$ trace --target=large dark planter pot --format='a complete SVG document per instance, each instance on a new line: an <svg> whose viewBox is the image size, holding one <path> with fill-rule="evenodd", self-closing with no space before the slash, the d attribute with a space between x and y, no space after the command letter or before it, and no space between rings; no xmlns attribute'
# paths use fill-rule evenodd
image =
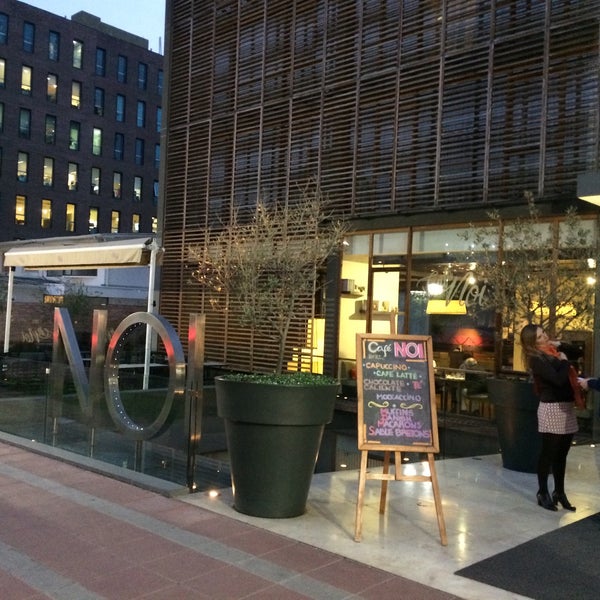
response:
<svg viewBox="0 0 600 600"><path fill-rule="evenodd" d="M541 437L538 431L537 412L538 400L534 393L533 384L528 381L516 379L490 378L488 382L488 396L495 406L495 410L503 467L512 470L530 473L536 473L538 459L541 449Z"/></svg>
<svg viewBox="0 0 600 600"><path fill-rule="evenodd" d="M218 415L224 419L231 470L235 509L244 514L269 518L283 518L299 516L305 512L308 494L325 425L332 421L338 384L290 386L228 380L222 377L215 377Z"/></svg>

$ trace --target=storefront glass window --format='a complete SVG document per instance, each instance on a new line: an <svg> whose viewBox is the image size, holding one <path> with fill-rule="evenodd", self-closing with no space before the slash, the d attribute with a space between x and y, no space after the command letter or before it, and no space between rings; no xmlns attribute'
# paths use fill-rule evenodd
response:
<svg viewBox="0 0 600 600"><path fill-rule="evenodd" d="M405 315L404 310L404 299L406 295L406 274L409 237L408 231L397 231L353 236L348 237L344 252L340 306L339 361L339 375L341 379L352 381L355 371L355 342L357 333L403 331Z"/></svg>
<svg viewBox="0 0 600 600"><path fill-rule="evenodd" d="M432 336L435 362L439 369L457 368L468 357L474 357L482 370L493 370L494 352L494 310L478 310L484 286L474 275L478 250L468 238L467 228L428 231L415 231L413 235L408 333ZM482 242L490 252L494 252L498 241L491 236Z"/></svg>
<svg viewBox="0 0 600 600"><path fill-rule="evenodd" d="M507 229L503 247L499 252L500 231L498 226L478 226L474 229L468 225L454 228L405 230L390 232L375 232L348 237L342 264L339 332L338 373L340 379L350 381L355 371L355 341L357 333L391 333L431 336L437 370L442 374L459 368L468 357L476 360L478 370L488 374L499 371L524 371L518 345L518 334L528 312L536 322L544 323L548 315L535 313L536 307L533 303L524 311L509 311L503 315L501 330L494 307L490 307L491 289L482 265L500 260L509 264L531 243L531 269L535 268L535 246L540 239L548 239L550 249L559 240L551 259L570 279L580 281L578 296L563 297L569 293L559 276L554 283L561 288L554 319L565 331L563 337L582 347L591 346L589 326L579 308L586 288L595 285L596 263L590 258L586 263L576 251L579 235L573 240L573 228L564 220L543 221L528 224L522 238ZM586 248L596 237L596 221L583 219L578 224L577 231L585 230L588 234ZM515 290L516 300L522 304L522 290ZM584 365L588 367L590 352L586 352ZM573 306L571 313L564 313L570 302ZM539 310L549 311L545 304ZM502 344L497 343L501 332Z"/></svg>

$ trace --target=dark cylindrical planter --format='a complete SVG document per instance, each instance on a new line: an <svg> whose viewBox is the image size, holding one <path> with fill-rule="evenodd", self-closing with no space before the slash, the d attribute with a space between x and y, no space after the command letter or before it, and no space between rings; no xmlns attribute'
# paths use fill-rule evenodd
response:
<svg viewBox="0 0 600 600"><path fill-rule="evenodd" d="M219 376L215 380L218 414L224 419L231 470L235 510L249 515L270 518L283 518L299 516L305 512L309 490L325 425L332 420L338 384L298 386L287 386L229 380Z"/></svg>
<svg viewBox="0 0 600 600"><path fill-rule="evenodd" d="M537 413L538 401L531 382L515 379L492 378L488 380L488 394L494 405L503 467L512 470L530 473L536 473L538 459L541 449L541 437L538 431Z"/></svg>

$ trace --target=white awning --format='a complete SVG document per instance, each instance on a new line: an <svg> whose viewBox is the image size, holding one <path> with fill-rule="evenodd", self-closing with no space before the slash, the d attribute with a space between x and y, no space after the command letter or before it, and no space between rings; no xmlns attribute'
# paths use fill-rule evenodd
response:
<svg viewBox="0 0 600 600"><path fill-rule="evenodd" d="M85 268L107 268L141 266L149 265L152 250L156 248L151 237L123 238L104 236L81 236L68 238L50 238L46 240L33 240L29 242L16 243L4 253L3 262L5 267L21 267L32 270L47 269L55 270Z"/></svg>
<svg viewBox="0 0 600 600"><path fill-rule="evenodd" d="M153 312L155 278L157 261L162 252L161 248L151 235L112 234L108 235L96 234L93 235L41 239L0 244L0 252L3 256L3 267L10 267L9 272L5 325L4 352L8 352L9 348L13 287L15 266L31 270L63 270L149 266L147 312ZM147 326L146 337L144 380L144 389L148 387L151 334Z"/></svg>

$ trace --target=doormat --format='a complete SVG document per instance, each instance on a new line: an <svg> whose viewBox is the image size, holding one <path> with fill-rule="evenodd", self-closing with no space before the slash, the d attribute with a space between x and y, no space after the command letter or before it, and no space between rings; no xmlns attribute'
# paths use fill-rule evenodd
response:
<svg viewBox="0 0 600 600"><path fill-rule="evenodd" d="M455 574L537 600L595 600L600 598L600 512L591 516L553 531L457 571Z"/></svg>

